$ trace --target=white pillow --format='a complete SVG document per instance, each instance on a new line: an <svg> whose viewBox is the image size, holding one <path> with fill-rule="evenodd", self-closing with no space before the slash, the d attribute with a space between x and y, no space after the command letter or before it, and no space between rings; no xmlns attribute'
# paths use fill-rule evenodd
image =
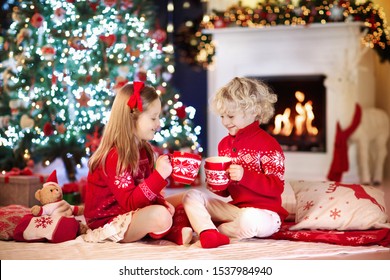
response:
<svg viewBox="0 0 390 280"><path fill-rule="evenodd" d="M288 215L287 220L294 220L295 216L296 208L296 200L294 192L291 185L288 181L285 181L284 188L284 190L281 196L282 198L282 207L288 211L289 213L289 217Z"/></svg>
<svg viewBox="0 0 390 280"><path fill-rule="evenodd" d="M365 186L357 184L349 184L333 182L294 181L290 181L296 197L297 204L295 220L296 224L290 228L291 230L310 229L341 230L366 230L372 228L390 228L390 224L386 213L384 197L384 193L376 187Z"/></svg>

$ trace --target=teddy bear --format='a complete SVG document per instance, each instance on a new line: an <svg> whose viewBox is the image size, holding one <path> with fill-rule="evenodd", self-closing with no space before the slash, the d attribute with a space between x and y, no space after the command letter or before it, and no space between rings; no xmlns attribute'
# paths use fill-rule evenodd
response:
<svg viewBox="0 0 390 280"><path fill-rule="evenodd" d="M75 239L79 235L86 233L88 229L87 225L79 221L75 216L82 215L84 211L84 207L71 205L63 199L63 195L61 187L58 185L56 171L54 171L48 178L46 183L44 183L42 188L36 191L35 196L37 200L41 203L41 206L35 204L31 209L31 214L28 214L23 217L14 230L14 237L15 241L34 242L44 242L46 241L54 243L64 242Z"/></svg>
<svg viewBox="0 0 390 280"><path fill-rule="evenodd" d="M32 215L36 217L46 215L53 216L58 216L69 217L83 215L84 211L84 206L77 206L71 205L63 199L63 195L62 188L58 185L56 171L55 169L50 175L47 180L47 182L43 184L43 187L35 192L35 197L42 205L34 205L31 209ZM80 223L80 229L79 234L82 234L86 232L87 228L86 224Z"/></svg>
<svg viewBox="0 0 390 280"><path fill-rule="evenodd" d="M62 188L58 185L57 181L56 170L54 170L52 174L48 177L47 182L43 184L43 187L35 192L35 197L41 204L41 206L35 205L31 208L31 212L34 216L49 215L56 216L54 215L69 216L74 216L82 215L84 211L84 206L75 206L71 205L64 200L63 199L63 195Z"/></svg>

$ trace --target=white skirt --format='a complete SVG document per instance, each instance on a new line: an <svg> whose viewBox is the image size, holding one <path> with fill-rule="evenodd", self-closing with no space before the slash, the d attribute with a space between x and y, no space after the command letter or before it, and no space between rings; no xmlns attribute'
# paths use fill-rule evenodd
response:
<svg viewBox="0 0 390 280"><path fill-rule="evenodd" d="M86 233L81 236L87 242L93 242L98 243L111 241L116 242L123 240L125 232L127 231L132 219L132 215L134 214L134 211L133 211L117 216L113 221L101 227L94 229L95 230L88 229Z"/></svg>

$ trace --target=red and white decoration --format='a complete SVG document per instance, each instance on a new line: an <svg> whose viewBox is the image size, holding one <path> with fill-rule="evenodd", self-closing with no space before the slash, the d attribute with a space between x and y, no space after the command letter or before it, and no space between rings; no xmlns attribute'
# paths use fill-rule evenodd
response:
<svg viewBox="0 0 390 280"><path fill-rule="evenodd" d="M19 224L17 225L15 229L13 238L17 241L35 242L48 241L53 243L57 243L72 240L76 238L79 230L79 222L73 217L51 216L46 215L38 217L34 217L34 216L30 214L23 217Z"/></svg>

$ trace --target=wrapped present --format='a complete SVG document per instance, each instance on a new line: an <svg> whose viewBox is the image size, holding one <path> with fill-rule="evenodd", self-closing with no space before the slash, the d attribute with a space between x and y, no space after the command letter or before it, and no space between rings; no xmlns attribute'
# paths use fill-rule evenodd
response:
<svg viewBox="0 0 390 280"><path fill-rule="evenodd" d="M79 181L67 183L62 186L63 196L63 197L67 202L71 204L76 205L84 203L85 199L85 194L87 181L87 177L82 177Z"/></svg>
<svg viewBox="0 0 390 280"><path fill-rule="evenodd" d="M63 185L62 189L63 195L63 199L67 201L69 204L74 205L78 205L82 202L81 201L80 187L78 182L70 182L72 183L67 183Z"/></svg>
<svg viewBox="0 0 390 280"><path fill-rule="evenodd" d="M63 199L69 203L69 204L73 205L77 205L81 204L81 194L78 192L74 192L70 193L63 193Z"/></svg>
<svg viewBox="0 0 390 280"><path fill-rule="evenodd" d="M12 204L23 205L29 207L40 203L35 198L35 192L42 187L43 183L46 182L47 175L42 175L34 174L28 169L18 170L20 169L14 169L9 172L0 176L0 206L4 206Z"/></svg>

